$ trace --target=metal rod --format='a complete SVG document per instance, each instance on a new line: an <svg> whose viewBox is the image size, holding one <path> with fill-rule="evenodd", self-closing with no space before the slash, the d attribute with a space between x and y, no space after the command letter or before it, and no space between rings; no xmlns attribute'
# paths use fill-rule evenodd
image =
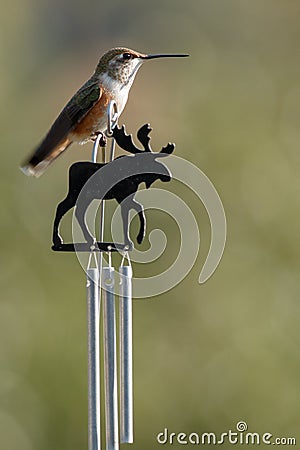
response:
<svg viewBox="0 0 300 450"><path fill-rule="evenodd" d="M106 133L107 137L112 137L113 135L113 129L117 123L119 114L118 115L118 111L116 103L113 99L109 104L108 106L107 113L108 113L107 128Z"/></svg>
<svg viewBox="0 0 300 450"><path fill-rule="evenodd" d="M99 280L99 272L98 268L89 268L87 271L87 311L88 355L88 450L100 450L101 443L100 434L100 395L99 362L99 288L98 284Z"/></svg>
<svg viewBox="0 0 300 450"><path fill-rule="evenodd" d="M106 450L119 450L118 431L118 420L117 375L116 346L116 323L115 310L114 287L114 269L111 267L104 267L102 270L102 284L103 306L103 330L104 352L105 389L105 410L106 432Z"/></svg>
<svg viewBox="0 0 300 450"><path fill-rule="evenodd" d="M106 446L106 450L118 450L119 446L118 435L118 414L117 405L118 399L117 384L116 339L116 328L114 290L114 270L110 267L103 268L103 257L100 251L98 263L99 283L98 293L99 305L98 312L100 309L101 296L103 299L103 313L104 369L105 401ZM116 104L112 101L108 106L107 117L107 136L112 137L113 133L113 128L117 122L118 116ZM105 213L105 201L102 199L100 209L100 234L99 239L102 243L104 239ZM97 155L100 139L100 133L94 144L92 158L94 163L97 161ZM114 157L115 141L112 139L110 154L110 162ZM101 147L101 159L104 164L106 161L105 147ZM111 284L106 281L111 280Z"/></svg>
<svg viewBox="0 0 300 450"><path fill-rule="evenodd" d="M112 139L110 153L110 160L111 162L114 158L115 154L115 139Z"/></svg>
<svg viewBox="0 0 300 450"><path fill-rule="evenodd" d="M100 237L100 242L103 242L104 237L104 233L105 215L105 201L103 200L101 201L100 216L100 234L99 239ZM106 147L101 147L101 155L102 163L105 163L106 161ZM101 265L99 269L100 271L100 275L101 273Z"/></svg>
<svg viewBox="0 0 300 450"><path fill-rule="evenodd" d="M99 234L99 242L103 242L104 238L104 234L105 216L105 201L101 199L100 210L100 214L99 219L100 217ZM99 252L99 259L98 261L100 278L99 279L100 300L101 302L101 280L102 274L103 260L103 256L101 252ZM106 151L105 153L106 148L105 147L101 147L101 162L104 163L106 162Z"/></svg>
<svg viewBox="0 0 300 450"><path fill-rule="evenodd" d="M103 243L104 238L104 234L105 214L105 202L106 201L102 200L100 206L100 224L99 241ZM99 266L99 296L100 300L99 304L99 308L100 310L101 295L102 277L103 257L102 252L99 252L98 264Z"/></svg>
<svg viewBox="0 0 300 450"><path fill-rule="evenodd" d="M92 162L97 163L98 148L102 135L99 133L94 143L92 153Z"/></svg>
<svg viewBox="0 0 300 450"><path fill-rule="evenodd" d="M119 268L120 278L120 290L119 315L120 337L120 437L121 443L133 443L133 373L132 338L132 270L131 266L122 266Z"/></svg>

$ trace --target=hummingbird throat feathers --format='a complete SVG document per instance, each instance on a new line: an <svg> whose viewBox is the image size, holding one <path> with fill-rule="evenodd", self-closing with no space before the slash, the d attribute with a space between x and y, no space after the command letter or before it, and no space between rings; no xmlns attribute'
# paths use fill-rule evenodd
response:
<svg viewBox="0 0 300 450"><path fill-rule="evenodd" d="M115 101L117 105L118 113L120 115L125 107L128 97L129 91L133 83L136 74L139 68L142 64L142 60L136 60L134 65L129 72L123 73L123 75L117 76L109 71L100 74L99 79L100 84L111 94Z"/></svg>
<svg viewBox="0 0 300 450"><path fill-rule="evenodd" d="M108 90L113 91L119 91L122 89L130 89L134 80L136 74L143 62L141 59L137 58L124 65L120 66L116 61L112 61L107 71L100 73L99 79Z"/></svg>

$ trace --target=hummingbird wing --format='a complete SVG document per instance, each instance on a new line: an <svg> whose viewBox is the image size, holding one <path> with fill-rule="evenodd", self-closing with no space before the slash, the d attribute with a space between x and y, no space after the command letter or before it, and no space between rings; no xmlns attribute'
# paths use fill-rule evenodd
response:
<svg viewBox="0 0 300 450"><path fill-rule="evenodd" d="M54 161L72 142L68 136L77 124L80 123L101 97L102 93L98 80L89 79L76 93L61 112L55 121L44 139L22 168L22 171L27 175L31 175L38 176L42 174L50 163Z"/></svg>

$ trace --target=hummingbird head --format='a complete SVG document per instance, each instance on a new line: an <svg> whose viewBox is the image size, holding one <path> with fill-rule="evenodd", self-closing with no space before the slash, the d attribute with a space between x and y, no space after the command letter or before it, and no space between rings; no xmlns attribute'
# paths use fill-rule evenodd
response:
<svg viewBox="0 0 300 450"><path fill-rule="evenodd" d="M130 87L138 70L144 61L151 59L165 57L176 57L189 56L186 54L145 54L123 47L117 47L106 52L101 58L95 70L95 76L102 77L108 77L112 80L119 82L121 85Z"/></svg>

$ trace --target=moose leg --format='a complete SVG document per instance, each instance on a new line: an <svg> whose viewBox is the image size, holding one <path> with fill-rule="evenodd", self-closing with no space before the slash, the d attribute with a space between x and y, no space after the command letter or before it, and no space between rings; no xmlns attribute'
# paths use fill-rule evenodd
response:
<svg viewBox="0 0 300 450"><path fill-rule="evenodd" d="M130 238L129 235L129 215L131 207L132 202L130 197L127 197L121 204L121 213L123 225L124 241L125 245L127 245L131 248L133 247L133 243Z"/></svg>
<svg viewBox="0 0 300 450"><path fill-rule="evenodd" d="M137 211L139 215L140 221L140 229L137 237L137 241L140 245L145 235L145 227L146 221L144 213L144 209L142 205L138 202L131 196L125 199L121 204L121 212L123 224L124 238L125 244L131 247L133 244L130 238L129 233L129 215L131 208Z"/></svg>
<svg viewBox="0 0 300 450"><path fill-rule="evenodd" d="M58 246L58 245L62 244L63 241L59 233L59 225L63 216L75 205L75 202L73 198L69 196L67 196L57 207L56 214L53 227L53 242L54 246Z"/></svg>
<svg viewBox="0 0 300 450"><path fill-rule="evenodd" d="M132 201L135 206L133 207L132 205L132 208L136 210L139 216L140 222L140 227L139 232L137 236L137 240L138 244L141 244L145 236L146 230L146 219L143 205L135 200L134 198Z"/></svg>
<svg viewBox="0 0 300 450"><path fill-rule="evenodd" d="M87 242L91 242L91 244L94 240L94 238L90 233L87 227L85 216L86 211L89 204L88 203L81 200L81 201L76 204L75 215L80 227Z"/></svg>

